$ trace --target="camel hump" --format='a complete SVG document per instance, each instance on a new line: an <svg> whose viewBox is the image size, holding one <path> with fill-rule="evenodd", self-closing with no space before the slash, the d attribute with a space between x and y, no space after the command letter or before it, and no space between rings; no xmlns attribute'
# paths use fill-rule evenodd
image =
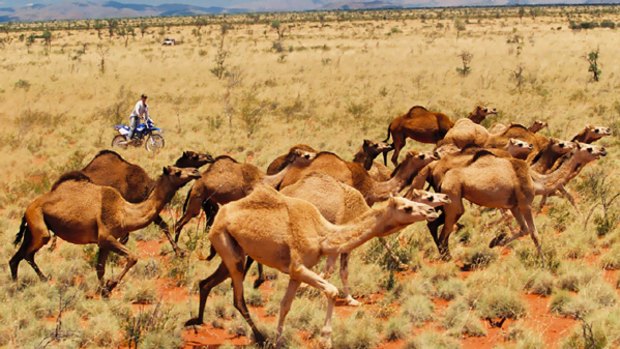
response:
<svg viewBox="0 0 620 349"><path fill-rule="evenodd" d="M90 178L87 175L80 171L72 171L64 174L52 185L52 189L51 190L53 191L61 184L67 181L79 181L92 182Z"/></svg>
<svg viewBox="0 0 620 349"><path fill-rule="evenodd" d="M478 159L482 158L482 157L490 155L491 156L496 157L496 155L492 153L492 152L488 150L483 149L478 151L474 154L474 155L470 163L471 164L475 163Z"/></svg>
<svg viewBox="0 0 620 349"><path fill-rule="evenodd" d="M220 155L216 157L213 162L216 162L220 160L229 160L235 163L238 163L238 161L230 156L228 155Z"/></svg>
<svg viewBox="0 0 620 349"><path fill-rule="evenodd" d="M125 161L122 157L121 155L114 151L106 149L105 149L98 152L93 159L97 158L101 156L107 155L111 155L115 156L119 159L123 161Z"/></svg>
<svg viewBox="0 0 620 349"><path fill-rule="evenodd" d="M424 107L419 105L414 105L416 106L411 107L407 113L406 112L406 116L411 116L412 113L417 109L421 109L423 111L429 112L427 111L429 110Z"/></svg>

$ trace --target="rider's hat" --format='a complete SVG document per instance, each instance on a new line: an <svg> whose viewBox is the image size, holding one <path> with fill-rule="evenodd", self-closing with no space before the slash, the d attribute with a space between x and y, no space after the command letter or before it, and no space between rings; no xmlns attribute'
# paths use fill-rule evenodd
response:
<svg viewBox="0 0 620 349"><path fill-rule="evenodd" d="M142 94L141 97L143 99L145 99L149 97L145 94Z"/></svg>

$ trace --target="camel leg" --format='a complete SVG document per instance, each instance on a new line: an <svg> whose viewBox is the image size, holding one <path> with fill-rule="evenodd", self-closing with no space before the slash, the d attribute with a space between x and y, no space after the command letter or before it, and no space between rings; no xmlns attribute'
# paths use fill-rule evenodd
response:
<svg viewBox="0 0 620 349"><path fill-rule="evenodd" d="M432 221L427 221L427 226L432 237L437 247L439 248L439 235L438 231L440 226L444 224L445 220L445 213L443 209L444 208L442 208L435 209L440 212L440 214L438 218L431 222Z"/></svg>
<svg viewBox="0 0 620 349"><path fill-rule="evenodd" d="M520 228L520 230L512 235L511 237L506 240L500 240L498 241L495 239L491 242L490 247L493 247L498 245L503 246L525 235L528 231L528 227L524 217L521 212L517 207L511 208L511 212L518 224Z"/></svg>
<svg viewBox="0 0 620 349"><path fill-rule="evenodd" d="M103 279L105 272L105 265L110 252L109 250L100 248L98 252L96 268L97 276L101 287L103 291L103 287L104 285L103 283Z"/></svg>
<svg viewBox="0 0 620 349"><path fill-rule="evenodd" d="M326 344L331 348L331 331L332 333L331 321L335 300L338 294L338 291L336 287L309 269L302 265L295 265L290 268L291 272L290 274L291 278L308 284L324 292L327 298L328 303L327 307L325 323L321 331L322 336L327 342Z"/></svg>
<svg viewBox="0 0 620 349"><path fill-rule="evenodd" d="M558 188L559 193L570 202L570 203L575 209L579 214L580 212L580 211L575 202L573 195L568 192L566 188L563 185Z"/></svg>
<svg viewBox="0 0 620 349"><path fill-rule="evenodd" d="M277 328L276 344L276 348L280 348L282 345L282 335L284 327L284 321L290 309L295 296L296 292L300 285L300 281L291 279L289 279L288 287L281 301L280 305L280 309Z"/></svg>
<svg viewBox="0 0 620 349"><path fill-rule="evenodd" d="M203 211L205 212L206 220L205 230L212 226L216 215L219 210L219 208L218 204L210 200L205 200L202 204Z"/></svg>
<svg viewBox="0 0 620 349"><path fill-rule="evenodd" d="M221 283L228 278L230 274L223 261L218 267L215 272L205 279L201 280L199 284L200 294L199 309L197 317L191 319L186 322L184 326L190 326L199 325L203 323L204 310L205 308L207 298L210 292L213 288Z"/></svg>
<svg viewBox="0 0 620 349"><path fill-rule="evenodd" d="M166 237L170 243L177 257L182 257L184 253L181 251L176 242L172 237L170 233L168 224L166 223L160 215L157 215L153 221L153 223L157 225L164 233Z"/></svg>
<svg viewBox="0 0 620 349"><path fill-rule="evenodd" d="M41 281L47 281L48 279L41 271L36 263L34 259L35 255L35 252L31 252L33 253L28 254L25 259L31 266L38 276Z"/></svg>
<svg viewBox="0 0 620 349"><path fill-rule="evenodd" d="M257 263L258 273L257 279L254 281L253 288L256 289L260 287L265 281L265 279L263 269L263 265L259 263ZM246 263L244 269L244 280L254 260L249 256L247 256L246 261Z"/></svg>
<svg viewBox="0 0 620 349"><path fill-rule="evenodd" d="M405 137L399 134L392 134L394 151L391 158L391 161L395 167L396 166L398 165L398 160L399 154L401 150L405 145L406 143Z"/></svg>
<svg viewBox="0 0 620 349"><path fill-rule="evenodd" d="M330 278L335 268L334 268L338 255L329 255L327 258L326 264L324 270L322 274L320 274L322 278L328 279Z"/></svg>
<svg viewBox="0 0 620 349"><path fill-rule="evenodd" d="M107 281L102 293L104 296L112 291L118 284L129 270L132 267L137 263L137 257L132 253L123 245L112 236L111 235L102 237L100 233L100 239L99 244L100 250L109 250L118 254L126 258L126 263L125 267L121 272L121 273L114 278Z"/></svg>
<svg viewBox="0 0 620 349"><path fill-rule="evenodd" d="M464 212L462 200L460 196L454 195L450 195L451 202L448 206L444 206L445 219L439 239L439 243L438 247L442 260L450 260L451 258L449 247L449 238L454 229L455 224L460 218Z"/></svg>
<svg viewBox="0 0 620 349"><path fill-rule="evenodd" d="M30 214L27 220L27 225L23 225L20 229L25 229L22 244L16 253L9 262L13 281L17 279L18 266L21 260L24 259L28 262L39 277L41 281L46 281L47 277L42 273L34 260L34 256L38 250L42 248L51 239L51 235L45 224L43 215L41 211L37 211Z"/></svg>
<svg viewBox="0 0 620 349"><path fill-rule="evenodd" d="M532 209L526 208L521 210L522 215L525 219L530 236L534 243L537 249L539 255L544 263L544 257L541 246L538 239L537 235L537 231L531 210Z"/></svg>
<svg viewBox="0 0 620 349"><path fill-rule="evenodd" d="M547 194L543 194L539 204L538 212L541 212L544 206L545 206L549 195Z"/></svg>
<svg viewBox="0 0 620 349"><path fill-rule="evenodd" d="M347 305L352 306L359 306L361 303L353 298L351 294L350 295L350 290L348 280L348 271L349 253L344 253L340 255L340 278L342 282L343 286L343 291Z"/></svg>
<svg viewBox="0 0 620 349"><path fill-rule="evenodd" d="M186 200L186 204L184 207L184 211L182 216L180 220L176 223L175 228L175 242L178 242L179 237L182 229L192 218L200 214L200 209L201 211L203 201L206 196L204 195L204 191L201 185L199 185L197 181L191 189Z"/></svg>
<svg viewBox="0 0 620 349"><path fill-rule="evenodd" d="M57 243L57 237L54 233L51 237L50 242L49 250L52 251L54 251L56 247Z"/></svg>

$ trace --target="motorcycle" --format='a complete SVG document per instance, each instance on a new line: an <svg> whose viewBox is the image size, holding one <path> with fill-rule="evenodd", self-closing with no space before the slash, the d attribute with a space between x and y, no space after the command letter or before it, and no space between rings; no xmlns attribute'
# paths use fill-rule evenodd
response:
<svg viewBox="0 0 620 349"><path fill-rule="evenodd" d="M114 128L119 134L114 137L112 141L112 147L119 147L125 149L129 146L139 147L144 143L145 147L147 151L156 152L165 146L165 140L161 134L163 131L155 126L154 122L150 119L146 119L146 123L140 123L135 130L131 140L127 140L126 136L128 136L130 132L130 127L124 124L115 125Z"/></svg>

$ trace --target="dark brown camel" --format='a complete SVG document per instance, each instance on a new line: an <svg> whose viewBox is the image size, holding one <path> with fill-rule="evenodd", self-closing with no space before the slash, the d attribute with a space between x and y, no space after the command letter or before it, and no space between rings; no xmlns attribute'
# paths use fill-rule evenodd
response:
<svg viewBox="0 0 620 349"><path fill-rule="evenodd" d="M398 162L398 157L401 150L405 145L408 137L423 143L436 143L443 138L448 131L454 126L454 122L446 115L438 112L432 112L421 106L414 106L406 113L393 119L388 128L388 134L384 142L387 142L392 135L393 141L394 152L391 158L392 163L396 166ZM477 106L473 112L468 116L471 120L478 124L482 121L489 115L497 113L495 109L489 109L485 107Z"/></svg>
<svg viewBox="0 0 620 349"><path fill-rule="evenodd" d="M319 152L307 144L297 144L289 149L289 152L286 154L280 155L269 164L266 173L268 175L273 175L279 172L285 168L290 163L295 160L295 155L291 156L297 150L315 154Z"/></svg>

